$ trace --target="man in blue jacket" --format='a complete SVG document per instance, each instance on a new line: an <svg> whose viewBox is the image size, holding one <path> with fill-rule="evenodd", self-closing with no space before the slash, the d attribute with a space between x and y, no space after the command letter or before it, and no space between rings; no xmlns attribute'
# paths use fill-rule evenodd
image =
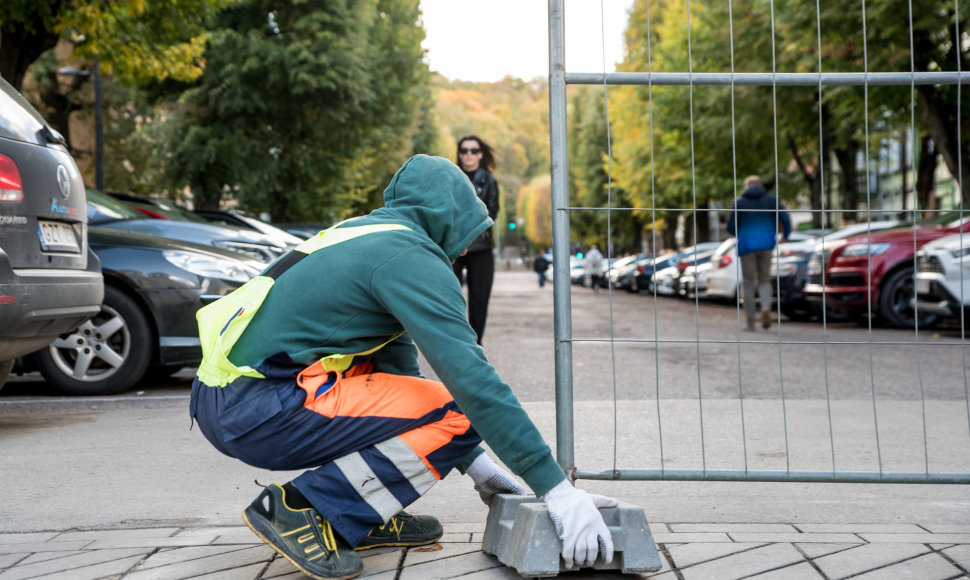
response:
<svg viewBox="0 0 970 580"><path fill-rule="evenodd" d="M768 329L772 323L771 309L772 287L770 274L771 260L776 243L776 237L780 223L782 230L782 236L779 242L786 242L791 230L791 222L783 204L773 196L767 193L759 176L753 175L747 177L744 182L745 189L733 205L732 212L728 217L727 232L737 237L737 252L741 262L744 304L747 325L746 330L751 331L755 329L756 317L755 295L756 289L760 298L761 321L763 328Z"/></svg>

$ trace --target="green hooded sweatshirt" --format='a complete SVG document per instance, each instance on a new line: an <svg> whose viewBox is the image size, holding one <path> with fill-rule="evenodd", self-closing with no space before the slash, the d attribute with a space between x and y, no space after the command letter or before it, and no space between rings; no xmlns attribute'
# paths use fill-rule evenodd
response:
<svg viewBox="0 0 970 580"><path fill-rule="evenodd" d="M365 235L316 252L291 267L281 275L228 357L235 364L259 368L262 364L293 360L294 367L303 368L330 354L365 352L404 330L404 334L369 357L378 372L419 376L416 344L481 437L513 472L521 477L540 496L565 478L551 451L509 387L488 362L466 317L466 302L451 264L492 222L467 177L450 160L419 155L410 159L396 174L384 193L385 206L347 225L400 224L408 228ZM481 452L479 448L460 464L462 469Z"/></svg>

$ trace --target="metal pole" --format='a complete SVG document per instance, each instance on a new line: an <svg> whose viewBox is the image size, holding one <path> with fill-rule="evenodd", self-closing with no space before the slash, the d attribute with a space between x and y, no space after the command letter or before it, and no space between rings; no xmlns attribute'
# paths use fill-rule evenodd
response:
<svg viewBox="0 0 970 580"><path fill-rule="evenodd" d="M551 202L552 206L554 309L557 460L570 477L575 464L573 438L574 434L573 415L571 320L569 220L567 182L568 184L568 166L566 124L566 95L564 41L564 0L549 0L549 41L550 45L549 82L550 122Z"/></svg>
<svg viewBox="0 0 970 580"><path fill-rule="evenodd" d="M94 90L95 138L95 186L98 191L104 191L103 174L103 141L102 108L102 95L99 59L96 54L94 57Z"/></svg>

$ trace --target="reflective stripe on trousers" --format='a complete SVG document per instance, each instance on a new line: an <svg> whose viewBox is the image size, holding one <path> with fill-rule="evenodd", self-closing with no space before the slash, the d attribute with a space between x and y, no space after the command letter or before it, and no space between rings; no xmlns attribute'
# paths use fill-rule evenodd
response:
<svg viewBox="0 0 970 580"><path fill-rule="evenodd" d="M197 379L193 384L191 410L206 438L221 452L263 469L282 470L309 469L292 482L347 543L355 547L370 530L385 523L396 512L418 499L482 441L441 383L416 377L362 372L356 366L343 375L313 367L305 369L296 381L240 377L224 388L207 387Z"/></svg>

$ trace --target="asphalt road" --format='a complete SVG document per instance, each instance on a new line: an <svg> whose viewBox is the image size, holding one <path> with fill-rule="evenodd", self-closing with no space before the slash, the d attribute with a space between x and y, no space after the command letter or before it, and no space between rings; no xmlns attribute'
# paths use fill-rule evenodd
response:
<svg viewBox="0 0 970 580"><path fill-rule="evenodd" d="M573 287L572 304L576 439L576 463L581 470L665 466L672 469L813 469L970 472L965 346L957 329L915 333L853 325L784 322L768 331L742 332L736 307ZM256 470L218 454L190 424L187 411L190 368L163 382L109 397L63 397L51 391L37 375L13 378L0 392L0 490L0 532L182 523L238 524L238 512L259 492L252 482L285 481L291 474ZM822 522L969 521L968 486L762 483L582 481L580 485L646 507L652 520L688 522ZM485 353L513 388L555 451L553 302L551 285L539 289L532 272L514 271L497 274L485 340ZM486 513L464 477L449 477L415 506L449 521L470 521Z"/></svg>

